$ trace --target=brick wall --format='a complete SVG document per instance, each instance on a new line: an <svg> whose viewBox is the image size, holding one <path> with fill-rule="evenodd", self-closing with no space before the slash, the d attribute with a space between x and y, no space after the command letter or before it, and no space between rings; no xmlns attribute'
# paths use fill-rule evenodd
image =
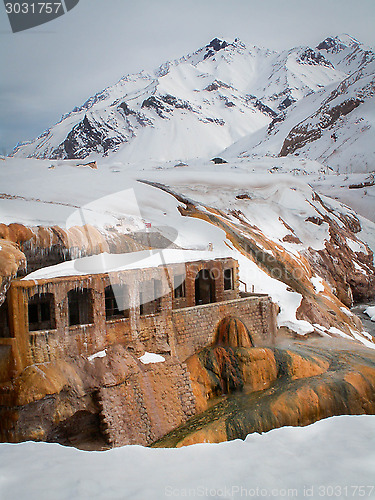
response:
<svg viewBox="0 0 375 500"><path fill-rule="evenodd" d="M109 442L116 446L135 444L147 446L164 435L183 423L195 413L195 401L188 372L184 364L169 359L165 362L149 365L140 365L125 382L117 386L111 387L104 387L99 390L98 398L101 409L102 426Z"/></svg>
<svg viewBox="0 0 375 500"><path fill-rule="evenodd" d="M248 329L253 341L254 347L269 345L273 343L276 330L276 322L274 305L269 297L265 296L255 296L251 297L212 304L197 306L179 310L173 310L172 316L176 341L176 353L182 362L204 347L214 342L217 329L221 321L227 317L234 317L240 319Z"/></svg>

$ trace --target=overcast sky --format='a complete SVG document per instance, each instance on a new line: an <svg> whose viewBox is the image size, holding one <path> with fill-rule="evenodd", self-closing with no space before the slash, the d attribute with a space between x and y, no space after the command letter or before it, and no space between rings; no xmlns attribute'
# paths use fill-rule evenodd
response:
<svg viewBox="0 0 375 500"><path fill-rule="evenodd" d="M40 27L12 34L2 1L0 7L1 74L0 81L0 153L9 152L18 141L30 140L57 121L62 114L81 104L90 96L115 82L124 75L144 69L154 69L167 60L176 58L204 46L215 36L231 41L236 37L247 43L280 50L298 45L314 46L327 36L348 33L371 47L375 48L375 0L242 0L80 0L79 4L67 14Z"/></svg>

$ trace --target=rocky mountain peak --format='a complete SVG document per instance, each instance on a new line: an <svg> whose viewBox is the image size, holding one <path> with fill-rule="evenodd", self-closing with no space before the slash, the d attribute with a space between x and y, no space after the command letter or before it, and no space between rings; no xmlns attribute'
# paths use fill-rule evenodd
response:
<svg viewBox="0 0 375 500"><path fill-rule="evenodd" d="M361 43L356 39L347 34L342 34L335 37L328 37L320 43L317 47L318 50L325 50L332 53L337 53L349 47L359 46Z"/></svg>
<svg viewBox="0 0 375 500"><path fill-rule="evenodd" d="M294 109L294 104L311 94L317 93L315 111L320 108L325 88L334 83L339 83L358 70L366 67L366 74L370 74L375 55L370 51L365 51L358 41L348 35L328 37L316 48L301 46L280 52L271 51L254 46L247 46L237 38L230 41L217 37L194 52L177 59L166 62L152 73L142 72L124 77L114 85L96 93L33 141L19 146L13 151L14 156L60 159L69 158L84 158L92 154L103 156L114 153L124 162L130 157L139 159L164 157L189 159L191 155L212 155L230 146L247 135L269 126L273 130L276 123L284 123L284 109ZM171 127L176 131L172 148L168 138ZM199 142L195 130L199 130ZM358 99L355 92L352 99Z"/></svg>
<svg viewBox="0 0 375 500"><path fill-rule="evenodd" d="M207 58L212 56L217 52L223 49L229 45L225 40L222 40L216 37L207 45L206 46L206 52L204 56L204 59L208 59Z"/></svg>
<svg viewBox="0 0 375 500"><path fill-rule="evenodd" d="M334 67L332 63L325 58L321 53L314 50L310 48L307 48L301 52L297 60L298 62L302 64L315 65L322 65L324 66L333 68Z"/></svg>

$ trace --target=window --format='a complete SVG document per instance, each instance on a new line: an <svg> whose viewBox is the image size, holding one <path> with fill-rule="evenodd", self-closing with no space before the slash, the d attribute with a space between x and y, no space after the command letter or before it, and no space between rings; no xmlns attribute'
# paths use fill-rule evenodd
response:
<svg viewBox="0 0 375 500"><path fill-rule="evenodd" d="M160 312L161 308L161 281L154 279L147 282L141 283L141 288L139 296L140 302L140 314L143 315L154 314Z"/></svg>
<svg viewBox="0 0 375 500"><path fill-rule="evenodd" d="M176 275L174 278L174 297L177 298L182 298L186 297L185 275Z"/></svg>
<svg viewBox="0 0 375 500"><path fill-rule="evenodd" d="M233 272L233 268L229 268L224 270L224 290L233 290L234 288Z"/></svg>
<svg viewBox="0 0 375 500"><path fill-rule="evenodd" d="M9 330L9 326L8 307L7 300L5 300L5 301L0 307L0 338L9 338L10 334Z"/></svg>
<svg viewBox="0 0 375 500"><path fill-rule="evenodd" d="M90 289L89 289L84 288L79 290L69 290L68 295L69 326L89 324L93 322L92 292Z"/></svg>
<svg viewBox="0 0 375 500"><path fill-rule="evenodd" d="M118 318L129 318L129 300L128 287L124 285L112 285L105 287L105 304L106 320Z"/></svg>
<svg viewBox="0 0 375 500"><path fill-rule="evenodd" d="M199 305L213 303L215 302L216 294L216 289L214 275L209 269L203 269L198 272L195 278L195 301L196 305Z"/></svg>
<svg viewBox="0 0 375 500"><path fill-rule="evenodd" d="M35 295L29 299L28 306L28 313L29 331L51 330L56 328L55 319L55 307L54 298L53 294L46 293L46 294Z"/></svg>

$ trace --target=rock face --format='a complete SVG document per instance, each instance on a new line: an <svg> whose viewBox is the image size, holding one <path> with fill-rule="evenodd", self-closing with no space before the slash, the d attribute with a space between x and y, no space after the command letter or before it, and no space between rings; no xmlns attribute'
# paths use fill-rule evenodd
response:
<svg viewBox="0 0 375 500"><path fill-rule="evenodd" d="M339 118L347 115L364 102L360 99L350 98L335 106L327 106L323 107L311 118L311 122L315 121L315 123L302 122L296 126L290 131L283 144L279 156L286 156L290 154L312 142L316 141L322 137L322 130L333 127Z"/></svg>
<svg viewBox="0 0 375 500"><path fill-rule="evenodd" d="M249 332L243 322L236 318L224 318L224 320L219 324L216 341L217 345L229 345L235 347L253 347L253 343Z"/></svg>
<svg viewBox="0 0 375 500"><path fill-rule="evenodd" d="M89 449L102 449L106 447L133 444L149 445L156 441L156 446L180 446L204 441L217 442L229 439L244 438L249 432L262 432L284 425L305 425L330 415L375 413L375 360L371 351L353 352L335 349L335 344L324 348L299 344L273 348L257 348L215 343L189 358L185 364L169 355L164 355L165 361L157 364L144 365L138 360L142 352L136 344L126 349L118 344L106 350L106 355L89 360L82 357L56 361L30 366L7 386L3 386L0 394L3 405L0 409L1 422L0 437L1 441L16 442L28 440L57 442ZM238 333L230 340L219 333L216 340L237 343ZM226 330L242 331L234 321Z"/></svg>
<svg viewBox="0 0 375 500"><path fill-rule="evenodd" d="M311 248L305 253L311 266L317 274L323 277L333 288L335 294L339 300L349 307L355 302L366 301L375 295L375 275L373 251L365 244L356 245L357 235L362 230L360 220L354 215L337 214L337 220L332 211L319 195L315 193L314 198L318 201L322 208L318 218L310 219L311 223L319 225L326 222L329 226L329 238L323 250L315 251Z"/></svg>
<svg viewBox="0 0 375 500"><path fill-rule="evenodd" d="M5 260L9 252L6 248L14 248L13 252L19 260L18 274L23 275L26 270L26 260L27 262L27 272L29 273L41 268L57 264L64 261L105 252L112 253L123 253L140 251L146 248L161 248L176 247L173 242L156 232L138 232L125 234L117 231L112 227L110 231L100 230L89 224L81 226L73 226L68 229L57 226L47 226L27 227L21 224L13 223L8 225L0 223L0 244L3 248L3 268L0 266L0 276L7 276Z"/></svg>
<svg viewBox="0 0 375 500"><path fill-rule="evenodd" d="M12 279L16 277L17 273L25 271L26 267L26 256L22 253L14 242L0 239L0 306L2 305L5 299L7 290Z"/></svg>
<svg viewBox="0 0 375 500"><path fill-rule="evenodd" d="M136 444L148 445L182 423L195 413L195 401L191 389L189 376L184 365L167 355L166 361L158 364L144 365L138 360L140 352L136 354L118 345L106 350L106 357L98 357L91 360L76 358L51 362L29 367L7 387L3 386L1 397L4 406L0 408L2 425L0 433L0 441L17 442L27 440L37 440L58 442L71 445L93 443L97 446Z"/></svg>
<svg viewBox="0 0 375 500"><path fill-rule="evenodd" d="M242 391L231 394L225 398L213 399L211 403L204 404L204 394L209 397L213 396L212 388L217 386L217 373L212 364L206 361L213 356L203 352L194 360L190 360L190 366L201 366L194 381L195 393L203 395L199 398L201 413L190 419L187 423L154 444L155 447L179 447L202 442L216 443L239 438L244 439L249 433L256 432L261 433L284 425L303 426L333 415L375 413L375 358L371 351L355 353L336 350L332 347L325 351L320 348L295 345L287 349L258 350L254 349L235 349L233 353L243 385Z"/></svg>
<svg viewBox="0 0 375 500"><path fill-rule="evenodd" d="M297 319L305 320L312 324L320 325L328 330L332 327L341 329L352 337L352 330L362 330L360 322L356 316L345 314L342 309L342 303L349 307L353 304L353 299L357 301L371 299L375 294L375 270L373 262L373 253L368 246L356 238L356 234L361 230L361 225L357 217L351 214L339 214L327 205L315 192L313 198L317 215L306 222L319 225L326 224L329 229L329 237L322 250L307 249L302 252L300 258L296 259L264 234L255 226L251 225L242 211L219 211L215 208L206 206L202 212L202 205L196 206L192 203L187 203L187 208L180 211L185 215L200 218L223 229L234 246L272 277L275 277L303 296L301 304L297 311ZM318 295L311 280L315 273L323 277L330 286L330 289L324 288L324 296ZM293 233L293 229L282 221ZM296 236L292 234L292 238L296 243ZM320 335L319 329L314 332ZM184 199L175 194L180 200Z"/></svg>

